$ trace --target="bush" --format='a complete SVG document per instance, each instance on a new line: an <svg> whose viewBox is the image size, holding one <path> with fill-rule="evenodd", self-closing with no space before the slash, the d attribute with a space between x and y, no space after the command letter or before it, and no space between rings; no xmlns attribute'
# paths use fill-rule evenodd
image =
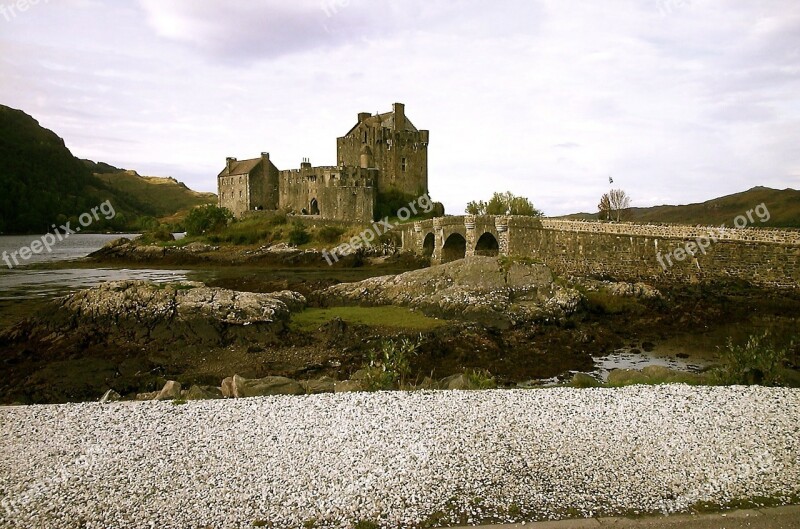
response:
<svg viewBox="0 0 800 529"><path fill-rule="evenodd" d="M382 343L380 352L372 352L368 363L363 368L367 375L363 380L365 388L370 391L397 389L404 387L411 369L410 362L412 357L416 355L420 342L404 338L398 341L388 340Z"/></svg>
<svg viewBox="0 0 800 529"><path fill-rule="evenodd" d="M316 237L319 241L330 244L337 243L345 231L343 228L332 226L325 226L317 231Z"/></svg>
<svg viewBox="0 0 800 529"><path fill-rule="evenodd" d="M297 222L293 224L293 225L291 230L288 235L288 239L289 243L295 246L300 246L306 244L310 242L311 238L308 232L303 224Z"/></svg>
<svg viewBox="0 0 800 529"><path fill-rule="evenodd" d="M174 237L171 231L167 225L161 225L144 233L136 241L143 244L152 244L160 242L167 242L174 241Z"/></svg>
<svg viewBox="0 0 800 529"><path fill-rule="evenodd" d="M207 205L195 208L191 210L184 221L184 225L186 229L187 235L192 236L201 235L210 232L214 232L225 228L233 218L232 214L229 210L213 205Z"/></svg>
<svg viewBox="0 0 800 529"><path fill-rule="evenodd" d="M720 352L723 365L714 372L715 378L718 383L729 385L754 385L775 386L781 384L781 371L788 352L793 346L792 342L783 346L779 345L769 336L769 332L759 335L751 335L744 345L734 343L732 339L728 339L727 347Z"/></svg>

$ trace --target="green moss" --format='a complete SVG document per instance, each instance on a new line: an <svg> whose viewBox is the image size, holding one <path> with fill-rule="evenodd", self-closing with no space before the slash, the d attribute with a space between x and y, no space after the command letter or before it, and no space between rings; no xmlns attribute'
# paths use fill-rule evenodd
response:
<svg viewBox="0 0 800 529"><path fill-rule="evenodd" d="M314 331L322 325L338 317L347 323L381 327L406 329L418 331L431 330L446 324L441 321L403 307L389 306L379 307L345 307L315 308L307 309L292 316L292 326L294 330L303 331Z"/></svg>
<svg viewBox="0 0 800 529"><path fill-rule="evenodd" d="M586 308L590 313L599 314L643 314L647 309L634 298L613 295L603 290L597 291L588 291L584 293Z"/></svg>

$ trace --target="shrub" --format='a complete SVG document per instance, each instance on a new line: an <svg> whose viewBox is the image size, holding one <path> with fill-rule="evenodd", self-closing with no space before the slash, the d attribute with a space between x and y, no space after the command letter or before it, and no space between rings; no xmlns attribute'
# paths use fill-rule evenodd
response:
<svg viewBox="0 0 800 529"><path fill-rule="evenodd" d="M363 380L366 390L373 391L397 389L404 387L411 369L410 362L412 357L416 355L420 344L420 340L414 341L404 338L398 341L388 340L383 342L380 351L371 353L369 361L363 368L367 375Z"/></svg>
<svg viewBox="0 0 800 529"><path fill-rule="evenodd" d="M191 210L184 221L184 225L189 236L201 235L205 233L217 231L227 226L233 217L232 213L228 210L214 205L207 205L195 208Z"/></svg>
<svg viewBox="0 0 800 529"><path fill-rule="evenodd" d="M779 345L769 336L769 331L759 335L751 335L744 345L736 344L729 337L726 349L721 349L721 357L723 365L714 372L716 382L723 384L733 384L775 386L782 382L780 373L788 352L793 346L793 342L783 346Z"/></svg>
<svg viewBox="0 0 800 529"><path fill-rule="evenodd" d="M159 225L153 229L145 232L138 238L137 242L144 244L152 244L160 242L166 242L173 241L174 237L168 226L164 225Z"/></svg>
<svg viewBox="0 0 800 529"><path fill-rule="evenodd" d="M486 389L492 389L497 387L496 381L493 375L488 370L482 369L473 369L465 371L465 376L470 388L479 390Z"/></svg>
<svg viewBox="0 0 800 529"><path fill-rule="evenodd" d="M317 231L316 238L320 241L325 243L332 244L338 242L345 231L343 228L332 226L325 226Z"/></svg>
<svg viewBox="0 0 800 529"><path fill-rule="evenodd" d="M296 246L300 246L306 244L310 242L311 238L308 232L303 224L297 222L293 224L293 225L291 230L288 235L288 239L289 243Z"/></svg>

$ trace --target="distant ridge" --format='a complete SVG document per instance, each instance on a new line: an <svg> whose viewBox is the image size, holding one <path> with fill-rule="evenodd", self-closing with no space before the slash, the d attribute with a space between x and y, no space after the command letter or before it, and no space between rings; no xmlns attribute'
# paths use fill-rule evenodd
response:
<svg viewBox="0 0 800 529"><path fill-rule="evenodd" d="M0 190L0 233L41 233L48 230L52 225L74 220L81 214L109 199L118 215L111 220L100 219L90 229L98 231L118 231L137 230L146 225L152 225L155 219L170 222L179 222L188 210L194 206L216 202L216 195L209 193L197 193L171 178L142 177L135 172L116 168L106 163L80 160L73 156L63 140L52 131L44 128L32 117L22 111L0 105Z"/></svg>
<svg viewBox="0 0 800 529"><path fill-rule="evenodd" d="M717 226L724 224L732 227L734 218L763 203L765 204L770 213L770 220L763 223L757 222L756 226L769 227L783 227L800 228L800 191L789 188L781 190L761 186L757 186L746 191L716 198L700 203L684 205L663 205L644 208L630 208L625 221ZM597 213L577 213L557 218L576 220L597 220Z"/></svg>

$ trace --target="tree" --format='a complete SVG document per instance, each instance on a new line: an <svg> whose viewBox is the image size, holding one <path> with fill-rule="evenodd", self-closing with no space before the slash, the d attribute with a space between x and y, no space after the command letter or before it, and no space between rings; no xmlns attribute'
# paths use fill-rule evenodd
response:
<svg viewBox="0 0 800 529"><path fill-rule="evenodd" d="M529 199L524 197L519 197L510 192L501 193L495 192L488 202L480 201L472 201L467 204L466 213L474 215L515 215L539 217L543 217L543 212L535 208Z"/></svg>
<svg viewBox="0 0 800 529"><path fill-rule="evenodd" d="M213 205L207 205L194 208L189 213L184 221L184 225L188 235L192 236L197 235L201 235L207 232L212 232L224 228L233 217L229 210Z"/></svg>
<svg viewBox="0 0 800 529"><path fill-rule="evenodd" d="M601 220L613 220L620 221L626 214L631 202L631 199L624 190L618 189L614 189L603 195L598 205L599 212L598 217Z"/></svg>

